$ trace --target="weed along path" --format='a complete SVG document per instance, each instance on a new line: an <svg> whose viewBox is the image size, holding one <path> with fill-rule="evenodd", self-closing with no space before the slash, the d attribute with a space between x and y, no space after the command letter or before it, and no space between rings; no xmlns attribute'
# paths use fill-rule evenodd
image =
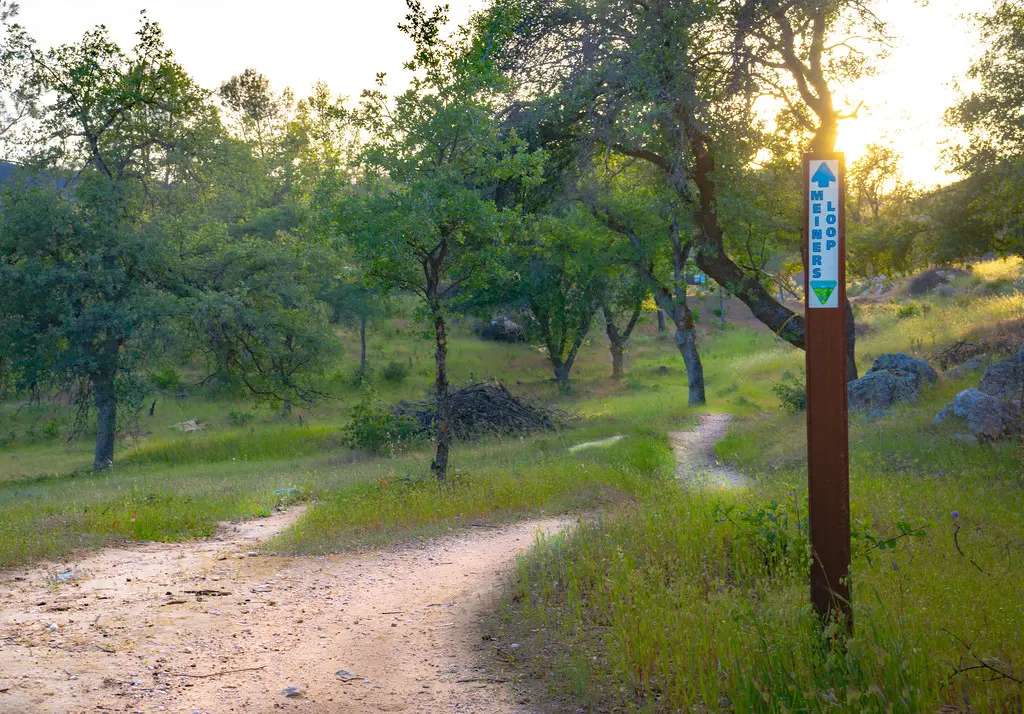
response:
<svg viewBox="0 0 1024 714"><path fill-rule="evenodd" d="M506 573L539 532L553 533L572 525L570 517L535 520L499 527L475 527L453 536L353 555L293 558L262 556L254 548L295 521L301 512L294 510L270 518L224 528L216 538L177 544L142 544L102 551L77 562L69 574L65 565L0 571L0 713L73 712L180 712L192 714L295 712L528 712L498 672L477 627L480 617L494 606Z"/></svg>
<svg viewBox="0 0 1024 714"><path fill-rule="evenodd" d="M697 428L688 431L670 432L669 437L677 463L676 474L683 485L698 485L706 488L719 489L742 489L750 486L750 479L736 470L718 461L715 452L715 444L724 438L733 416L729 414L704 414L699 416L700 422Z"/></svg>

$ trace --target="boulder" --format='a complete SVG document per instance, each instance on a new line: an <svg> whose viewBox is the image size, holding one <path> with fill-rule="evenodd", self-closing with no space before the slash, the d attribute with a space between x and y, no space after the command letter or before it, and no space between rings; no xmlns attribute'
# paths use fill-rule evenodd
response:
<svg viewBox="0 0 1024 714"><path fill-rule="evenodd" d="M975 355L966 361L951 369L945 372L945 375L953 379L957 379L970 373L980 371L986 367L987 361L985 357L981 355Z"/></svg>
<svg viewBox="0 0 1024 714"><path fill-rule="evenodd" d="M978 385L980 391L997 399L1007 401L1016 401L1021 399L1024 394L1024 346L1018 353L991 365L986 369Z"/></svg>
<svg viewBox="0 0 1024 714"><path fill-rule="evenodd" d="M502 342L522 342L526 341L525 332L522 326L509 318L504 316L499 316L494 319L486 322L480 321L473 327L479 338Z"/></svg>
<svg viewBox="0 0 1024 714"><path fill-rule="evenodd" d="M917 375L922 386L925 382L932 384L938 379L938 373L924 360L901 353L892 353L883 355L876 359L868 372L892 370L911 372Z"/></svg>
<svg viewBox="0 0 1024 714"><path fill-rule="evenodd" d="M981 439L996 439L1020 431L1021 417L1019 408L1014 405L1005 403L994 397L975 388L969 388L959 393L935 418L935 423L943 423L954 417L964 420L972 434Z"/></svg>
<svg viewBox="0 0 1024 714"><path fill-rule="evenodd" d="M848 397L850 411L867 412L887 408L899 402L916 402L920 390L921 380L917 373L895 369L885 369L877 370L873 369L859 379L853 381L848 384Z"/></svg>

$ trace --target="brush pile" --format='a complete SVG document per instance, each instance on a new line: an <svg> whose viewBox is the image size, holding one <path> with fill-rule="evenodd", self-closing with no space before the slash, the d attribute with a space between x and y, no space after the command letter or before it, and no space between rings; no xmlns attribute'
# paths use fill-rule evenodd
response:
<svg viewBox="0 0 1024 714"><path fill-rule="evenodd" d="M475 384L450 392L450 427L455 438L467 439L493 433L510 434L522 434L539 431L554 430L558 424L566 419L567 415L557 410L522 401L509 392L499 381ZM432 396L426 400L418 402L401 401L391 407L391 412L395 417L419 424L423 431L432 433L436 416L436 396Z"/></svg>

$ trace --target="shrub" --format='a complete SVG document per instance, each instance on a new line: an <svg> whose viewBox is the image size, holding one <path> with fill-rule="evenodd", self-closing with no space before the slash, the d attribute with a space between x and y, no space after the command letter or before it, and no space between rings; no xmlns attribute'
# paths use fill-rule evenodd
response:
<svg viewBox="0 0 1024 714"><path fill-rule="evenodd" d="M373 369L368 363L365 369L362 373L357 365L349 372L343 376L343 380L349 387L356 388L363 386L365 384L370 384L373 380Z"/></svg>
<svg viewBox="0 0 1024 714"><path fill-rule="evenodd" d="M255 415L251 412L245 411L235 411L233 410L228 412L227 417L228 422L233 426L244 426L250 423L255 419Z"/></svg>
<svg viewBox="0 0 1024 714"><path fill-rule="evenodd" d="M177 389L182 386L182 377L179 371L173 366L166 366L159 371L150 375L149 380L155 389L168 391Z"/></svg>
<svg viewBox="0 0 1024 714"><path fill-rule="evenodd" d="M925 314L930 311L930 305L919 303L915 301L911 301L904 305L899 306L896 310L895 314L897 319L905 319Z"/></svg>
<svg viewBox="0 0 1024 714"><path fill-rule="evenodd" d="M382 369L381 376L384 381L391 383L398 383L404 381L408 374L409 370L408 366L404 363L396 361L391 361Z"/></svg>
<svg viewBox="0 0 1024 714"><path fill-rule="evenodd" d="M774 385L772 390L778 397L780 401L780 406L785 412L796 413L806 410L807 404L806 384L803 380L799 379L787 370L783 375L782 380Z"/></svg>
<svg viewBox="0 0 1024 714"><path fill-rule="evenodd" d="M418 427L413 421L394 416L383 403L379 401L375 390L369 387L364 390L362 399L352 410L351 420L342 428L342 440L348 447L365 449L375 453L396 453L403 442L407 442L415 438Z"/></svg>
<svg viewBox="0 0 1024 714"><path fill-rule="evenodd" d="M43 435L49 438L55 438L59 436L61 432L60 428L60 424L57 417L53 417L42 425L42 429L41 430Z"/></svg>

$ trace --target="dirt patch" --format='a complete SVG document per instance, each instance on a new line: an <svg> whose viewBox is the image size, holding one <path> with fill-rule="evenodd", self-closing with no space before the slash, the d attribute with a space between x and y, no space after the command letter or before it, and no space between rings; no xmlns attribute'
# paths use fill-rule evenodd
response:
<svg viewBox="0 0 1024 714"><path fill-rule="evenodd" d="M684 485L698 485L706 488L727 489L747 488L751 485L748 478L736 470L720 462L715 455L715 446L725 435L733 417L729 414L705 414L699 416L700 424L696 429L682 432L671 432L669 436L677 462L676 475Z"/></svg>
<svg viewBox="0 0 1024 714"><path fill-rule="evenodd" d="M266 557L255 550L261 542L287 527L302 513L298 509L266 519L227 526L214 538L180 544L148 544L102 551L77 562L0 572L0 713L15 714L42 712L275 712L291 710L311 713L399 711L514 712L516 695L504 678L488 670L476 622L493 605L506 572L539 531L551 533L571 525L569 518L554 518L494 528L484 526L450 537L358 555L297 558Z"/></svg>

